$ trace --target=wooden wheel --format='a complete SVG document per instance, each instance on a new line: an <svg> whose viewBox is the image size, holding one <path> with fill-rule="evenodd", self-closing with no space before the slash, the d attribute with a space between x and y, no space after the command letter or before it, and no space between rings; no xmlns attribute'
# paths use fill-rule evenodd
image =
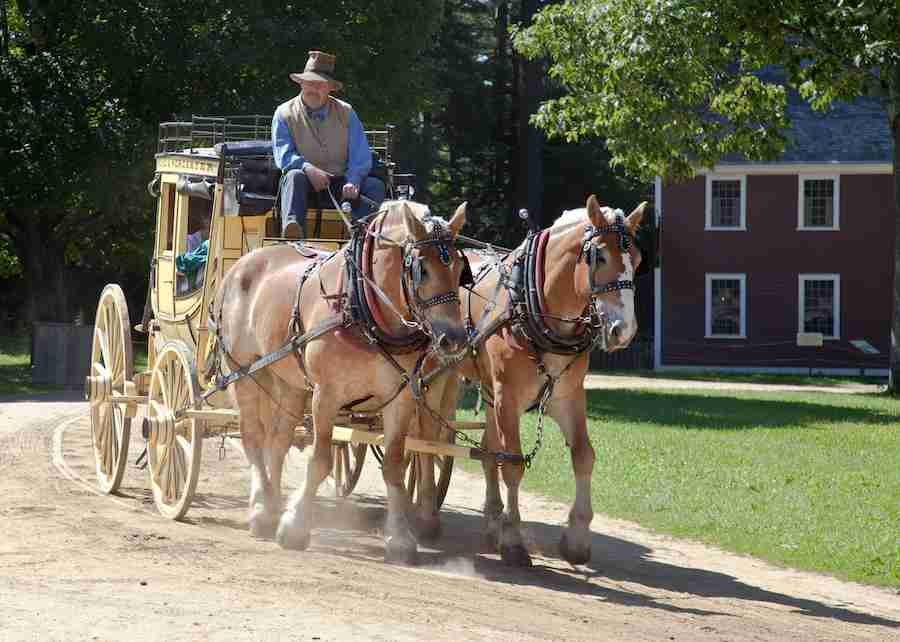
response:
<svg viewBox="0 0 900 642"><path fill-rule="evenodd" d="M332 470L330 474L335 486L335 493L336 497L344 498L350 495L358 483L364 465L368 445L364 443L359 444L343 442L332 442Z"/></svg>
<svg viewBox="0 0 900 642"><path fill-rule="evenodd" d="M183 410L200 408L200 391L193 359L193 354L182 341L172 341L159 346L150 384L146 435L148 439L148 466L155 502L160 514L174 520L181 519L187 512L195 492L201 463L202 443L205 427L201 420L179 416Z"/></svg>
<svg viewBox="0 0 900 642"><path fill-rule="evenodd" d="M103 290L98 304L92 342L91 367L90 376L111 380L111 394L126 394L126 382L130 383L133 377L133 358L128 309L123 292L117 284L107 284ZM119 488L125 472L130 434L131 418L126 415L126 405L102 402L91 403L90 412L92 440L99 488L105 493L113 493Z"/></svg>
<svg viewBox="0 0 900 642"><path fill-rule="evenodd" d="M432 464L434 469L435 487L435 510L440 510L448 491L453 468L454 457L442 455L432 455ZM417 504L419 500L418 493L418 483L421 476L420 472L425 460L425 456L415 452L406 452L404 459L405 472L404 477L404 484L411 504ZM440 441L451 444L455 443L455 434L449 431L441 430Z"/></svg>

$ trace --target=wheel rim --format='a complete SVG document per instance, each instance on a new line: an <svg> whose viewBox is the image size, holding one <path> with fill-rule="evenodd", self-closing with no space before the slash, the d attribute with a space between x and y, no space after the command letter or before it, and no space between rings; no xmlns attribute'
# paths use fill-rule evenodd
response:
<svg viewBox="0 0 900 642"><path fill-rule="evenodd" d="M359 480L365 459L368 444L333 443L332 450L333 455L331 476L334 483L336 497L343 498L349 496L353 491Z"/></svg>
<svg viewBox="0 0 900 642"><path fill-rule="evenodd" d="M165 438L158 438L151 434L148 444L148 466L155 502L161 514L171 519L180 519L187 512L195 490L199 471L204 423L196 419L183 417L175 421L175 432ZM199 403L199 389L190 353L185 346L173 342L165 345L158 354L151 378L149 394L148 415L158 419L166 413L177 416L179 412L191 408L197 408Z"/></svg>
<svg viewBox="0 0 900 642"><path fill-rule="evenodd" d="M125 394L125 382L133 379L133 359L128 311L124 296L119 286L112 284L103 289L98 305L92 341L92 376L97 365L108 371L112 381L113 394ZM115 492L121 484L126 465L131 419L127 416L123 405L109 403L92 404L90 411L92 438L99 489L107 493Z"/></svg>

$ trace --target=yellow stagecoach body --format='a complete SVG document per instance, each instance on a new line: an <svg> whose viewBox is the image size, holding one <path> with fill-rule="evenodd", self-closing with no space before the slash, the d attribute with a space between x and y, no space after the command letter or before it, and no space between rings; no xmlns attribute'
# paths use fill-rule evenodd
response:
<svg viewBox="0 0 900 642"><path fill-rule="evenodd" d="M267 116L224 118L195 117L190 121L160 124L160 147L156 157L155 177L151 192L158 193L155 243L148 295L152 318L144 329L148 334L149 371L138 376L138 388L143 390L153 368L157 351L166 341L179 340L193 349L200 387L206 390L212 376L208 361L214 344L210 337L208 312L215 296L217 284L241 256L263 246L291 241L280 236L280 224L275 206L279 174L272 161ZM312 236L301 241L323 249L334 250L350 237L340 211L332 208L311 209L306 217ZM189 284L176 268L177 258L188 251L189 236L205 213L209 218L207 260ZM390 160L391 128L366 131L375 156L386 180L389 197L393 195L393 166ZM242 173L252 164L258 182L262 171L263 193L245 193ZM215 394L207 401L218 408L226 404L227 395Z"/></svg>

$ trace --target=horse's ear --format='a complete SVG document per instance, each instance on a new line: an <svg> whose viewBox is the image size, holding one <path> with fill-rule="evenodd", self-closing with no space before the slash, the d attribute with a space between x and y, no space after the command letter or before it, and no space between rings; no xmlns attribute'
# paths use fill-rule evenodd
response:
<svg viewBox="0 0 900 642"><path fill-rule="evenodd" d="M466 216L467 202L464 202L459 205L449 222L449 226L454 236L458 235L466 221Z"/></svg>
<svg viewBox="0 0 900 642"><path fill-rule="evenodd" d="M626 219L625 223L629 230L634 231L641 223L646 210L649 204L649 203L645 201L640 203Z"/></svg>
<svg viewBox="0 0 900 642"><path fill-rule="evenodd" d="M603 214L602 209L595 195L592 194L588 197L586 207L588 217L591 223L595 227L599 227L605 224L605 218Z"/></svg>
<svg viewBox="0 0 900 642"><path fill-rule="evenodd" d="M423 223L418 218L413 210L405 200L401 205L401 209L408 236L416 240L424 238L427 234L427 230Z"/></svg>

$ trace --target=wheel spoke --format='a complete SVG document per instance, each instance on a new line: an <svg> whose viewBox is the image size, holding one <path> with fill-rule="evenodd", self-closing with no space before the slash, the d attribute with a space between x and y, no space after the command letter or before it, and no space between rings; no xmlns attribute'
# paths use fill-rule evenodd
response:
<svg viewBox="0 0 900 642"><path fill-rule="evenodd" d="M188 405L187 382L183 368L178 368L176 376L176 387L174 405L172 409L176 411L184 409Z"/></svg>
<svg viewBox="0 0 900 642"><path fill-rule="evenodd" d="M101 355L101 362L106 368L110 368L110 350L108 338L105 328L97 327L95 331L97 332L99 340Z"/></svg>
<svg viewBox="0 0 900 642"><path fill-rule="evenodd" d="M410 501L413 501L415 495L417 475L417 458L413 455L410 460L408 469L407 470L407 481L406 486Z"/></svg>
<svg viewBox="0 0 900 642"><path fill-rule="evenodd" d="M109 405L105 404L98 409L98 433L96 436L96 448L101 464L101 472L108 477L112 473L113 467L110 458L110 444L112 440L112 410Z"/></svg>
<svg viewBox="0 0 900 642"><path fill-rule="evenodd" d="M110 319L107 326L109 345L112 351L110 368L114 386L118 387L124 381L124 352L122 345L122 336L119 319L113 314L115 308L110 305L109 312Z"/></svg>
<svg viewBox="0 0 900 642"><path fill-rule="evenodd" d="M351 447L348 443L344 448L344 453L342 460L344 471L343 475L345 481L345 485L349 487L352 478L350 457L352 451Z"/></svg>
<svg viewBox="0 0 900 642"><path fill-rule="evenodd" d="M107 347L109 351L107 354L108 359L106 364L108 368L112 369L115 367L114 360L114 351L116 347L114 336L114 326L111 317L112 304L108 301L104 307L104 325L107 341ZM113 371L113 377L115 374Z"/></svg>

